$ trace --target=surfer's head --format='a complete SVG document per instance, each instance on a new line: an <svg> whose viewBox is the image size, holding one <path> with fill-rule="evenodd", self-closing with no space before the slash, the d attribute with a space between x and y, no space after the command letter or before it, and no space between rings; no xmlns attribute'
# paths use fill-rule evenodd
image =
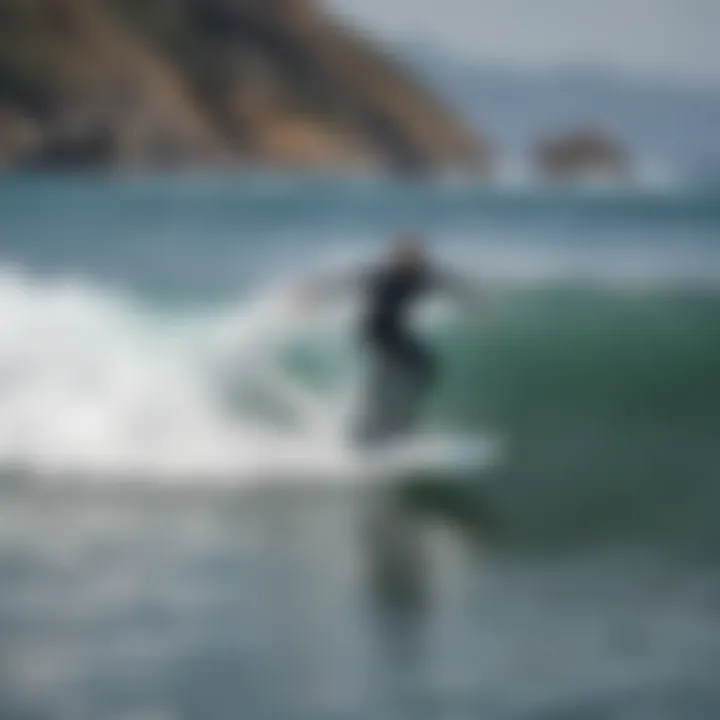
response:
<svg viewBox="0 0 720 720"><path fill-rule="evenodd" d="M413 233L404 233L397 236L392 247L390 257L392 264L398 267L409 268L415 268L425 266L427 259L427 252L423 240L420 235Z"/></svg>

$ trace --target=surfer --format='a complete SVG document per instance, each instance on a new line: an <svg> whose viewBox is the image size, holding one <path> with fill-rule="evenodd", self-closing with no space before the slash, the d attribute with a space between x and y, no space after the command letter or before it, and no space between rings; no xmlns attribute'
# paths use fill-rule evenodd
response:
<svg viewBox="0 0 720 720"><path fill-rule="evenodd" d="M403 407L405 412L395 413L384 412L382 421L367 419L360 433L362 439L370 439L371 435L387 435L409 427L417 414L416 409L438 381L440 370L435 354L427 342L420 337L411 323L411 311L418 301L437 291L451 294L465 301L476 299L477 293L470 283L455 274L442 269L430 257L421 238L413 234L403 234L396 238L387 258L378 265L316 282L302 291L301 299L314 301L321 300L349 288L360 291L364 298L364 309L360 332L361 343L368 349L374 368L374 379L369 389L370 400L377 402L391 391L397 389L398 380L411 383L410 400L396 403L396 407Z"/></svg>

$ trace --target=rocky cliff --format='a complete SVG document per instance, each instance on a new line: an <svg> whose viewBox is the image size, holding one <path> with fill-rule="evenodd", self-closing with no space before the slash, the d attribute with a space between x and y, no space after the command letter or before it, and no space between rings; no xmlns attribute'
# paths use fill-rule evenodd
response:
<svg viewBox="0 0 720 720"><path fill-rule="evenodd" d="M540 173L552 179L580 179L597 175L612 177L627 177L631 169L631 162L629 154L622 145L607 134L598 129L587 127L572 132L543 140L536 146L534 159L536 168Z"/></svg>
<svg viewBox="0 0 720 720"><path fill-rule="evenodd" d="M391 60L322 14L310 0L0 0L0 165L28 167L167 166L208 163L310 168L387 169L409 172L442 169L484 169L490 161L487 147Z"/></svg>

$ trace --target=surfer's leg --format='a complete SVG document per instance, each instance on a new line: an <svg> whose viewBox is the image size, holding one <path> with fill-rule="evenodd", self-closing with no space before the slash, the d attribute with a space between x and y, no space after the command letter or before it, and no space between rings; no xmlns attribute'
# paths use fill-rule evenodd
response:
<svg viewBox="0 0 720 720"><path fill-rule="evenodd" d="M385 439L402 431L408 431L413 427L420 414L420 406L437 379L437 365L431 351L410 334L392 334L376 338L369 344L371 367L369 381L366 386L365 410L354 434L356 440L364 443Z"/></svg>
<svg viewBox="0 0 720 720"><path fill-rule="evenodd" d="M419 419L422 404L433 386L437 377L437 367L432 353L413 337L409 335L394 337L392 344L388 344L385 349L387 360L396 371L391 390L394 398L394 410L391 421L396 429L411 430Z"/></svg>
<svg viewBox="0 0 720 720"><path fill-rule="evenodd" d="M425 344L413 337L408 335L398 339L393 349L395 356L414 378L420 391L424 394L434 386L438 378L438 365L432 352Z"/></svg>
<svg viewBox="0 0 720 720"><path fill-rule="evenodd" d="M395 405L392 401L393 387L396 383L395 366L391 358L385 348L378 345L370 347L368 358L368 371L364 391L364 397L360 414L354 432L354 439L362 444L367 444L384 438L392 427L393 423L393 415L392 410Z"/></svg>

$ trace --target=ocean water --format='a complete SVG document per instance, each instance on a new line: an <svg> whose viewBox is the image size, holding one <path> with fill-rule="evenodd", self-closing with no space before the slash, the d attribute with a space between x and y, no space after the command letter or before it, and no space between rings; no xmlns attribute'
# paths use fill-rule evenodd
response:
<svg viewBox="0 0 720 720"><path fill-rule="evenodd" d="M720 717L720 254L720 194L717 187L673 185L574 189L212 175L179 177L8 176L0 180L0 717L4 720L125 720L405 718L487 718L491 720L711 720ZM351 453L338 440L358 377L352 302L302 313L291 290L300 281L381 254L389 234L409 227L426 233L437 256L476 278L486 297L483 318L432 305L420 319L442 362L443 376L424 418L427 433L497 435L506 446L502 461L453 479L420 473L383 487L369 486Z"/></svg>

